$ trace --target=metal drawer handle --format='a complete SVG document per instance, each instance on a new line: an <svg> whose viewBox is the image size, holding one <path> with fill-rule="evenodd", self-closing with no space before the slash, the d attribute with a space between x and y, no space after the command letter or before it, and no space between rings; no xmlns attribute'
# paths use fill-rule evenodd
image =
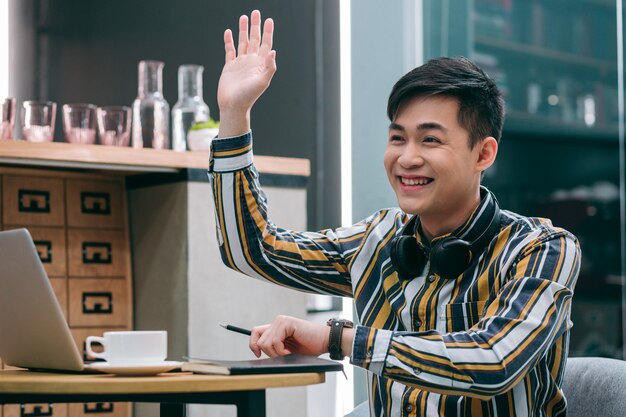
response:
<svg viewBox="0 0 626 417"><path fill-rule="evenodd" d="M50 213L50 194L48 191L32 190L20 189L18 192L18 208L19 212L32 213Z"/></svg>
<svg viewBox="0 0 626 417"><path fill-rule="evenodd" d="M108 292L86 292L82 294L82 310L83 314L112 314L113 310L112 293Z"/></svg>
<svg viewBox="0 0 626 417"><path fill-rule="evenodd" d="M112 413L114 409L114 404L112 403L85 403L84 406L84 412L85 414L96 413Z"/></svg>
<svg viewBox="0 0 626 417"><path fill-rule="evenodd" d="M32 411L27 413L25 404L21 404L20 411L20 417L38 417L53 416L53 404L40 404L32 405Z"/></svg>
<svg viewBox="0 0 626 417"><path fill-rule="evenodd" d="M81 212L84 214L107 215L111 215L110 195L109 193L93 192L81 192Z"/></svg>
<svg viewBox="0 0 626 417"><path fill-rule="evenodd" d="M36 247L39 256L42 263L52 263L52 242L45 240L35 240L34 243Z"/></svg>
<svg viewBox="0 0 626 417"><path fill-rule="evenodd" d="M104 242L82 242L82 262L85 264L112 264L112 244Z"/></svg>

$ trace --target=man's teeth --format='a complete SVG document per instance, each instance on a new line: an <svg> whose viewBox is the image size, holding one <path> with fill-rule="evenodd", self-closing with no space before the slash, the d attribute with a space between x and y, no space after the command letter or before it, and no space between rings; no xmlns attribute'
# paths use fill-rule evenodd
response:
<svg viewBox="0 0 626 417"><path fill-rule="evenodd" d="M401 178L402 183L406 185L424 185L428 184L431 180L426 178L415 179Z"/></svg>

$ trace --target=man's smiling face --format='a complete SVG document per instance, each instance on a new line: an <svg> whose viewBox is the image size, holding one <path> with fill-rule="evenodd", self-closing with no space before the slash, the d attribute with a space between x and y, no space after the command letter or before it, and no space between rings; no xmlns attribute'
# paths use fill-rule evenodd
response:
<svg viewBox="0 0 626 417"><path fill-rule="evenodd" d="M384 157L384 165L391 185L397 197L400 208L407 213L420 215L423 226L429 223L432 232L449 231L447 227L457 227L467 219L479 202L479 190L481 171L486 168L481 153L484 145L482 141L476 144L472 150L469 146L469 132L458 123L459 106L456 99L440 96L411 98L399 108L395 118L390 125L387 148Z"/></svg>

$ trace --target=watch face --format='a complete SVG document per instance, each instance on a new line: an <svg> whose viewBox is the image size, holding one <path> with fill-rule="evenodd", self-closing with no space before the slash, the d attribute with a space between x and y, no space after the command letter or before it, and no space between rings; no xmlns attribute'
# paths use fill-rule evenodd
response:
<svg viewBox="0 0 626 417"><path fill-rule="evenodd" d="M333 322L338 322L343 323L344 327L351 328L353 328L354 325L352 321L346 319L338 318L332 318L328 320L326 324L329 326L331 326Z"/></svg>

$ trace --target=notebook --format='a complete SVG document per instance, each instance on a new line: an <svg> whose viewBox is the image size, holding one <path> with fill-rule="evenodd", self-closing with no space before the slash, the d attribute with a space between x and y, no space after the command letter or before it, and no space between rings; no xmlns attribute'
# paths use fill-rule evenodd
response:
<svg viewBox="0 0 626 417"><path fill-rule="evenodd" d="M189 362L184 362L182 366L182 371L191 371L197 373L232 375L257 374L292 373L343 371L343 366L341 363L313 356L299 355L291 354L293 355L281 356L272 358L249 360L236 361L216 360L189 358Z"/></svg>
<svg viewBox="0 0 626 417"><path fill-rule="evenodd" d="M70 329L64 317L30 234L26 228L0 232L0 356L6 364L23 368L74 371L90 370L91 364L85 364L71 334Z"/></svg>

